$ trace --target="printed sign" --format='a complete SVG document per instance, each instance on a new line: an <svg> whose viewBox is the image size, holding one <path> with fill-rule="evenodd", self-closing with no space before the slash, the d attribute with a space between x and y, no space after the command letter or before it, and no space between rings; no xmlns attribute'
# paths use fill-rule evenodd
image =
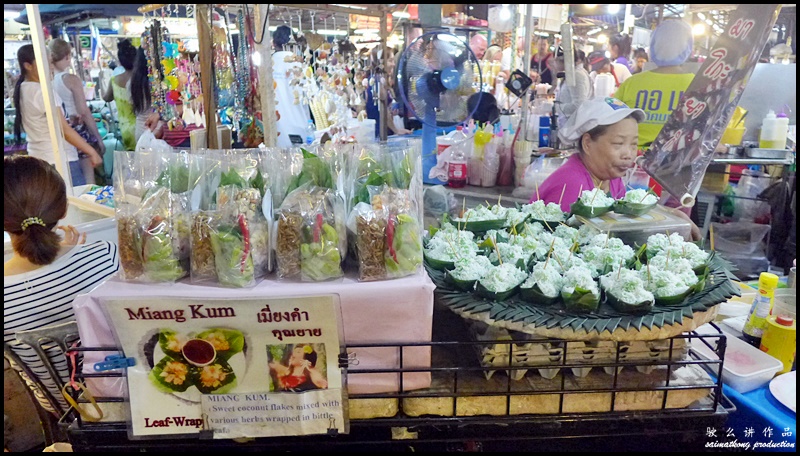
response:
<svg viewBox="0 0 800 456"><path fill-rule="evenodd" d="M740 99L751 73L760 57L779 12L779 4L740 4L737 9L731 12L725 31L718 39L670 117L646 154L643 168L672 195L680 199L687 195L694 197L698 192L707 168L713 157L715 149Z"/></svg>
<svg viewBox="0 0 800 456"><path fill-rule="evenodd" d="M342 373L338 366L340 348L338 304L334 296L240 300L184 299L162 298L104 300L103 304L124 355L135 359L135 365L127 369L131 422L129 433L132 438L144 438L152 436L196 434L205 430L212 430L214 438L256 437L317 434L335 430L340 433L347 432L343 408Z"/></svg>

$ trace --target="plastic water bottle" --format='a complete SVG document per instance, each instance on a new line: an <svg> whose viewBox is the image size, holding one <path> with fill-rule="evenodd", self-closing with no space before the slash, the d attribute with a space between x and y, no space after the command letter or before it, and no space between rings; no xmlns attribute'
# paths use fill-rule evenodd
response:
<svg viewBox="0 0 800 456"><path fill-rule="evenodd" d="M314 142L316 130L315 125L313 120L309 119L306 130L306 140L305 138L306 145L310 145Z"/></svg>
<svg viewBox="0 0 800 456"><path fill-rule="evenodd" d="M448 165L448 185L454 188L462 188L466 185L468 177L468 158L465 150L467 146L467 136L464 134L462 126L458 126L455 134L453 137L453 146L451 146L452 153Z"/></svg>

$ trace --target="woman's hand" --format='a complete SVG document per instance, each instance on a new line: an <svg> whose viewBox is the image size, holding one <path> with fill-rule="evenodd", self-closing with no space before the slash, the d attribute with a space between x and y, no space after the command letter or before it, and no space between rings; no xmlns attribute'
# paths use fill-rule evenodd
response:
<svg viewBox="0 0 800 456"><path fill-rule="evenodd" d="M702 240L702 234L699 228L691 219L690 216L678 208L671 208L665 207L665 209L669 210L672 214L689 222L690 223L691 235L692 241L698 241Z"/></svg>
<svg viewBox="0 0 800 456"><path fill-rule="evenodd" d="M65 226L59 225L56 230L60 230L64 232L64 237L60 245L67 246L71 246L79 244L85 244L86 240L87 232L80 233L74 226L70 225Z"/></svg>
<svg viewBox="0 0 800 456"><path fill-rule="evenodd" d="M149 115L145 121L144 126L152 131L153 131L157 128L159 120L160 120L160 115L156 112L154 112Z"/></svg>
<svg viewBox="0 0 800 456"><path fill-rule="evenodd" d="M97 153L93 148L91 153L86 152L89 157L91 165L96 168L97 167L103 164L103 160L101 156L101 155Z"/></svg>

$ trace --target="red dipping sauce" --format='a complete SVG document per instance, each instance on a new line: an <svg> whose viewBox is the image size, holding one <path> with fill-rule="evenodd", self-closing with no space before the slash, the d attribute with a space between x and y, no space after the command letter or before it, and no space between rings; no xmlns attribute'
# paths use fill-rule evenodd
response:
<svg viewBox="0 0 800 456"><path fill-rule="evenodd" d="M200 366L204 366L209 364L216 358L216 352L213 345L208 341L200 339L191 339L185 343L182 349L182 353L186 360L195 365Z"/></svg>

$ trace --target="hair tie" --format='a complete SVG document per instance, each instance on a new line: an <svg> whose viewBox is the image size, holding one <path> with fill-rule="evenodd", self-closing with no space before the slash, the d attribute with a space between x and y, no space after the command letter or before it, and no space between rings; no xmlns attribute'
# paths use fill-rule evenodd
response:
<svg viewBox="0 0 800 456"><path fill-rule="evenodd" d="M28 217L30 218L26 218L21 224L21 228L23 232L24 231L29 227L32 225L37 225L46 226L42 219L38 217Z"/></svg>

